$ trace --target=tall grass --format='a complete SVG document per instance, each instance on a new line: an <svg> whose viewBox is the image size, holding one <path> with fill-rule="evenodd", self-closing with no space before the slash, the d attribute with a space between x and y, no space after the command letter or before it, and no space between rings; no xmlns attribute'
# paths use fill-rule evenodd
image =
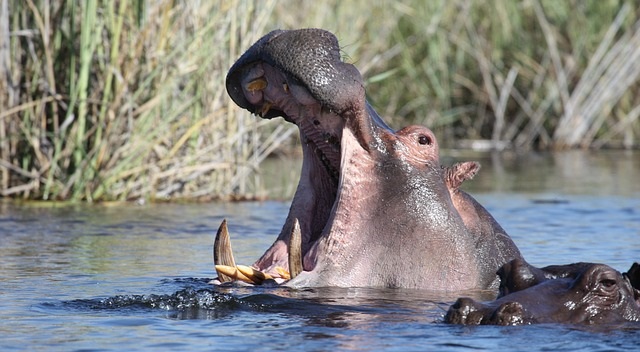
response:
<svg viewBox="0 0 640 352"><path fill-rule="evenodd" d="M484 139L497 148L508 146L516 148L637 147L640 130L638 116L640 108L639 61L640 10L634 1L455 0L447 1L375 2L363 10L369 21L344 20L360 27L338 31L357 67L363 68L368 81L368 94L373 103L396 127L416 122L431 127L446 144L454 146L463 139L475 140ZM294 19L286 21L288 27L298 21ZM340 5L336 4L337 12L341 14Z"/></svg>
<svg viewBox="0 0 640 352"><path fill-rule="evenodd" d="M229 67L258 37L275 28L323 27L338 34L346 60L355 64L366 76L369 99L395 128L416 122L433 128L444 145L459 145L462 140L485 140L494 148L560 148L618 146L638 147L640 104L640 13L633 0L581 1L525 0L381 1L272 1L248 0L197 1L0 0L0 190L4 196L38 199L102 200L254 198L261 183L259 165L268 155L291 144L296 132L289 124L260 120L237 108L227 96L223 80Z"/></svg>
<svg viewBox="0 0 640 352"><path fill-rule="evenodd" d="M10 29L3 31L0 53L4 59L1 83L4 90L0 113L2 194L29 198L86 200L169 199L182 198L197 199L249 197L259 163L294 130L283 126L269 126L230 104L225 91L224 78L229 67L245 49L266 32L274 1L183 2L159 1L147 6L148 1L138 0L112 2L42 1L2 0L3 12L0 21Z"/></svg>

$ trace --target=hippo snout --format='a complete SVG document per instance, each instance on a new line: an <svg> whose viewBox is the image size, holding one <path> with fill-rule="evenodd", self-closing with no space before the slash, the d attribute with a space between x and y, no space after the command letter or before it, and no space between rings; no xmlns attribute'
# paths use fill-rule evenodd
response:
<svg viewBox="0 0 640 352"><path fill-rule="evenodd" d="M458 299L449 309L445 317L445 322L451 324L474 325L484 325L488 324L497 325L522 325L531 322L526 316L526 311L521 303L512 301L505 302L496 307L493 307L476 301L470 298L464 297Z"/></svg>
<svg viewBox="0 0 640 352"><path fill-rule="evenodd" d="M483 315L479 308L480 308L478 303L472 299L467 297L458 298L458 299L449 309L445 317L445 322L452 324L473 325L478 325L482 323Z"/></svg>
<svg viewBox="0 0 640 352"><path fill-rule="evenodd" d="M525 315L525 310L521 303L517 302L507 302L500 305L495 311L490 320L491 324L507 326L505 325L522 325L526 323L524 315Z"/></svg>

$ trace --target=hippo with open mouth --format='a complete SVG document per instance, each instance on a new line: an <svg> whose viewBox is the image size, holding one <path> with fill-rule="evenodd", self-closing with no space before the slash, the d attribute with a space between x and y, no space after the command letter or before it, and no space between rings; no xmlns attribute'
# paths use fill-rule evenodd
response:
<svg viewBox="0 0 640 352"><path fill-rule="evenodd" d="M366 100L362 77L354 66L342 61L337 38L329 32L317 28L290 31L277 30L267 34L252 46L230 69L226 82L228 93L236 104L267 119L280 116L299 127L303 156L301 177L282 231L271 247L250 267L235 265L225 221L220 227L214 247L214 258L220 281L239 280L255 283L271 278L295 287L339 286L344 287L396 287L438 290L497 289L499 282L496 272L502 265L521 256L515 244L490 214L468 194L458 188L463 181L474 176L480 165L470 162L444 167L440 164L437 139L427 127L409 126L396 131L387 126Z"/></svg>
<svg viewBox="0 0 640 352"><path fill-rule="evenodd" d="M491 302L481 303L469 298L459 298L449 309L445 317L445 322L453 324L476 325L518 325L540 323L561 323L595 325L608 324L617 324L627 322L640 322L640 266L637 262L624 275L607 265L592 263L577 263L566 265L555 265L542 268L533 267L521 259L515 259L502 267L498 272L502 282L500 287L501 297Z"/></svg>

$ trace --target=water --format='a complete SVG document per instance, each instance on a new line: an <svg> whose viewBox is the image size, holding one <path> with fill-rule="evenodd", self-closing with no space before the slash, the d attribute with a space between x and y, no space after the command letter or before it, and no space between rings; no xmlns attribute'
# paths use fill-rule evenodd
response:
<svg viewBox="0 0 640 352"><path fill-rule="evenodd" d="M636 325L595 330L576 326L550 325L511 327L464 327L441 324L442 315L455 297L427 291L376 289L321 289L294 291L282 289L214 288L206 283L213 275L211 248L216 229L224 217L228 219L237 262L249 264L272 243L288 212L288 202L267 201L262 203L59 206L0 202L0 350L398 350L428 350L449 351L472 350L636 350L640 344L640 327ZM608 152L575 152L531 155L458 155L451 153L442 159L447 164L456 159L480 160L484 166L479 175L465 186L495 216L512 237L530 263L537 265L561 264L579 261L603 262L623 271L640 258L640 153Z"/></svg>

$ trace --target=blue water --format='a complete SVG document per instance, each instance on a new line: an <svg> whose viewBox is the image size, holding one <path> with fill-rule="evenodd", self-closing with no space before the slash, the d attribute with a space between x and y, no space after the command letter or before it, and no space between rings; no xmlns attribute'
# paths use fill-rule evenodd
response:
<svg viewBox="0 0 640 352"><path fill-rule="evenodd" d="M448 351L471 350L581 350L588 351L637 350L640 345L640 325L593 329L563 325L547 325L508 327L469 327L445 325L440 320L455 297L426 291L392 289L320 289L293 291L283 289L215 288L206 283L214 276L211 249L216 229L224 217L228 219L237 263L249 264L271 244L288 213L288 201L254 203L62 206L0 202L0 350L318 350L427 350ZM603 262L623 271L640 258L640 187L637 181L640 160L637 154L608 154L603 160L590 154L581 158L550 155L524 159L483 160L481 174L466 187L500 221L532 265L564 264L579 261Z"/></svg>

